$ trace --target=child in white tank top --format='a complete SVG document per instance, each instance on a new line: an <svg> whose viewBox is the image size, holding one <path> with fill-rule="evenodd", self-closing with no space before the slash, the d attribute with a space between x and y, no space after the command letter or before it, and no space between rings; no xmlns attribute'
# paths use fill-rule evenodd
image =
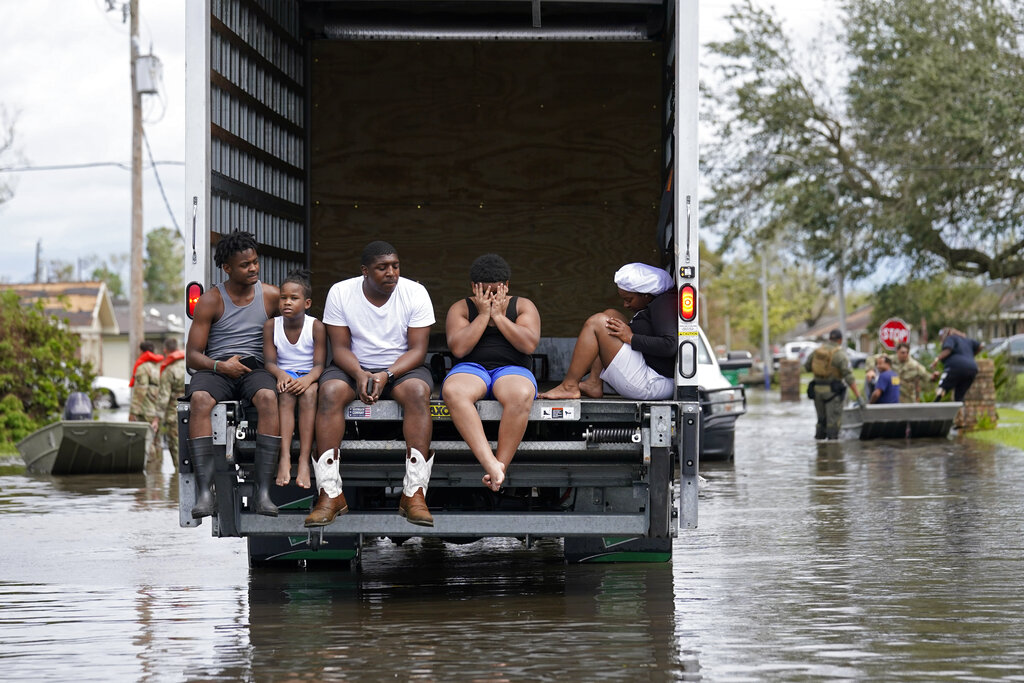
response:
<svg viewBox="0 0 1024 683"><path fill-rule="evenodd" d="M318 379L326 363L326 329L321 321L305 313L311 306L311 287L309 270L292 270L280 286L280 316L267 321L263 328L265 367L275 378L278 395L281 433L281 448L276 484L284 487L291 481L291 447L296 421L296 406L298 412L300 450L295 483L300 487L309 489L311 485L310 466L317 400Z"/></svg>

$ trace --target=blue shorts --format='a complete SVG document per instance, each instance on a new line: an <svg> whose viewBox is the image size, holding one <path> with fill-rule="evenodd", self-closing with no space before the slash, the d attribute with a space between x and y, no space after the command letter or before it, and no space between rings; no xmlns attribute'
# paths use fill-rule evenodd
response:
<svg viewBox="0 0 1024 683"><path fill-rule="evenodd" d="M534 398L537 398L537 382L532 372L528 369L521 366L512 365L504 366L488 371L481 365L477 363L463 362L452 367L447 376L451 376L458 373L471 374L483 380L487 388L485 398L493 398L492 388L495 381L501 377L508 375L516 375L528 378L534 386L535 392ZM443 382L440 396L443 401Z"/></svg>

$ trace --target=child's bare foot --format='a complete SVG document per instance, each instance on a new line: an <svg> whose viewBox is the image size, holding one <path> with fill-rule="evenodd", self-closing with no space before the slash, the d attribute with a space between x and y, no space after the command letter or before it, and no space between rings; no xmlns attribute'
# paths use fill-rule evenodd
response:
<svg viewBox="0 0 1024 683"><path fill-rule="evenodd" d="M550 390L540 394L538 398L545 399L575 399L580 398L580 386L575 383L566 383L564 380L562 383Z"/></svg>
<svg viewBox="0 0 1024 683"><path fill-rule="evenodd" d="M603 397L603 380L597 378L597 380L589 379L579 383L579 389L582 395L592 398L599 398Z"/></svg>
<svg viewBox="0 0 1024 683"><path fill-rule="evenodd" d="M290 456L286 456L282 454L279 459L279 465L276 480L276 484L279 486L287 486L291 479L291 467Z"/></svg>
<svg viewBox="0 0 1024 683"><path fill-rule="evenodd" d="M307 489L311 488L310 459L310 455L300 456L300 457L297 469L296 484L301 488Z"/></svg>
<svg viewBox="0 0 1024 683"><path fill-rule="evenodd" d="M500 489L505 477L505 466L495 459L493 468L489 468L485 467L486 474L482 478L482 483L491 490L496 492Z"/></svg>

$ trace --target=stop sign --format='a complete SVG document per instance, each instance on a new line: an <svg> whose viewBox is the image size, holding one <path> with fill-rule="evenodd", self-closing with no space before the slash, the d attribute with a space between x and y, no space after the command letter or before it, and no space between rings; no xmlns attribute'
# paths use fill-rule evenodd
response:
<svg viewBox="0 0 1024 683"><path fill-rule="evenodd" d="M905 342L909 343L909 336L910 328L904 320L897 318L890 318L883 323L879 329L879 338L882 345L890 350L896 349L899 344Z"/></svg>

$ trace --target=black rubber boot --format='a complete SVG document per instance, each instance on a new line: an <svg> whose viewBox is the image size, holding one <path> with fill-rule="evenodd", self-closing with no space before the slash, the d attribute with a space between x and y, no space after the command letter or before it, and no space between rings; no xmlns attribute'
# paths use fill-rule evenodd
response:
<svg viewBox="0 0 1024 683"><path fill-rule="evenodd" d="M281 437L257 434L256 441L256 449L254 458L256 481L254 494L249 503L249 507L252 512L267 516L278 516L279 512L278 508L272 501L270 497L270 488L273 484L276 476L281 445Z"/></svg>
<svg viewBox="0 0 1024 683"><path fill-rule="evenodd" d="M190 512L193 519L211 516L215 513L215 496L213 490L215 467L212 436L193 438L188 441L197 483L197 492L196 503Z"/></svg>

